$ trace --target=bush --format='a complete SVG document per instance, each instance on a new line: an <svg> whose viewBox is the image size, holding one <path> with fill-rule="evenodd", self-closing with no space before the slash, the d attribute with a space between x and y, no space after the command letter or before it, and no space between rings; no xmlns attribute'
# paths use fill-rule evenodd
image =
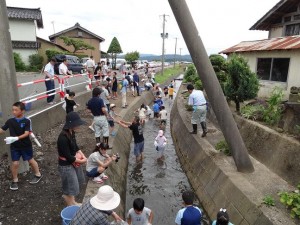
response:
<svg viewBox="0 0 300 225"><path fill-rule="evenodd" d="M26 66L22 59L21 58L20 54L15 52L14 51L13 56L14 56L15 68L17 72L21 71L25 71L26 70Z"/></svg>
<svg viewBox="0 0 300 225"><path fill-rule="evenodd" d="M282 111L281 102L282 104L283 96L283 92L281 88L275 87L272 92L272 93L267 102L269 103L263 112L263 121L270 125L274 125L278 123L281 117Z"/></svg>
<svg viewBox="0 0 300 225"><path fill-rule="evenodd" d="M49 62L55 55L62 54L66 54L66 52L57 50L58 49L47 49L45 52L47 56Z"/></svg>
<svg viewBox="0 0 300 225"><path fill-rule="evenodd" d="M43 67L43 57L37 54L34 54L29 56L29 70L32 71L40 71Z"/></svg>
<svg viewBox="0 0 300 225"><path fill-rule="evenodd" d="M262 120L263 118L264 106L260 105L245 105L241 110L241 116L247 119L256 120Z"/></svg>
<svg viewBox="0 0 300 225"><path fill-rule="evenodd" d="M216 150L223 152L225 155L230 156L231 156L231 151L226 141L225 140L221 140L223 141L219 141L216 145L216 147L215 145Z"/></svg>
<svg viewBox="0 0 300 225"><path fill-rule="evenodd" d="M298 184L297 189L296 191L292 192L281 192L278 194L280 197L280 202L287 206L291 211L290 214L292 218L296 218L300 219L300 184Z"/></svg>
<svg viewBox="0 0 300 225"><path fill-rule="evenodd" d="M197 73L196 69L194 65L189 65L187 68L187 69L184 75L184 82L189 82L194 84L195 89L199 90L203 90L203 86L201 81Z"/></svg>
<svg viewBox="0 0 300 225"><path fill-rule="evenodd" d="M223 91L224 93L225 84L227 80L227 77L228 65L225 58L223 56L215 54L213 54L209 56L209 58L210 60L217 77L218 80L220 84Z"/></svg>

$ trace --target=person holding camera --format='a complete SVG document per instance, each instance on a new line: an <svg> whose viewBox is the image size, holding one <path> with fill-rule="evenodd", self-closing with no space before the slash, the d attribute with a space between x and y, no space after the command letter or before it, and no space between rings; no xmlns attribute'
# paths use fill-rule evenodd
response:
<svg viewBox="0 0 300 225"><path fill-rule="evenodd" d="M107 154L107 150L109 147L107 143L97 143L95 148L93 152L88 158L86 168L86 174L88 177L93 178L93 181L99 184L103 184L104 180L108 179L108 176L105 175L104 172L113 161L117 162L120 157L118 155L114 155L110 156Z"/></svg>

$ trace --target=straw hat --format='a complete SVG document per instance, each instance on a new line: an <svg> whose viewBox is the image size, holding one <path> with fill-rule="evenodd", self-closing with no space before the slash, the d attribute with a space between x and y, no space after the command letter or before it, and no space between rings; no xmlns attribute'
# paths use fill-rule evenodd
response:
<svg viewBox="0 0 300 225"><path fill-rule="evenodd" d="M99 210L107 211L115 209L120 203L120 196L117 192L113 191L112 187L108 186L110 185L105 185L101 187L100 187L96 196L92 197L90 200L90 204L95 208Z"/></svg>

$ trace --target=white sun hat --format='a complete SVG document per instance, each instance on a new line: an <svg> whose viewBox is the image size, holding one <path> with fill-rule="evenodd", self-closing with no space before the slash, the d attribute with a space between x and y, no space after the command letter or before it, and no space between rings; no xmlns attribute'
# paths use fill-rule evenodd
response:
<svg viewBox="0 0 300 225"><path fill-rule="evenodd" d="M120 195L116 192L108 185L103 185L105 186L100 187L96 196L92 197L90 200L91 205L95 208L100 210L107 211L115 209L120 203Z"/></svg>

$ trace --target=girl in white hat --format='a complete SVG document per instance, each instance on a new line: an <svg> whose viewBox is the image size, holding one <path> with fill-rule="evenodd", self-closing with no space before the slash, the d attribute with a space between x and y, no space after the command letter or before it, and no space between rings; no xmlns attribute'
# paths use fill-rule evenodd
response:
<svg viewBox="0 0 300 225"><path fill-rule="evenodd" d="M167 145L167 140L165 136L164 137L164 133L163 130L159 130L157 137L155 139L154 144L156 148L157 154L158 152L157 156L158 154L157 160L163 160L164 158L164 154L163 154L165 149L166 143Z"/></svg>

